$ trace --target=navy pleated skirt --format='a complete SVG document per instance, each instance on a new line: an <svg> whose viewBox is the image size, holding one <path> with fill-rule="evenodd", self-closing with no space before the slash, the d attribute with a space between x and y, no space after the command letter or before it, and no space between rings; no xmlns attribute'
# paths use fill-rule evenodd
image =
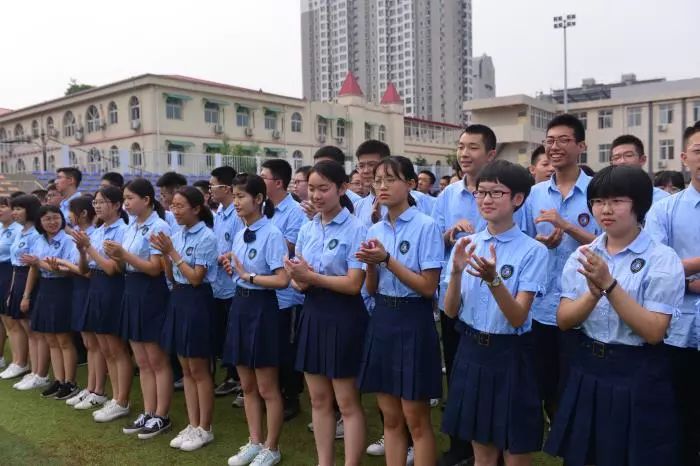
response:
<svg viewBox="0 0 700 466"><path fill-rule="evenodd" d="M432 311L432 300L423 298L396 298L377 295L375 301L375 308L369 321L363 356L358 379L358 384L362 392L388 394L407 400L428 400L432 398L440 398L442 394L442 379L439 341Z"/></svg>
<svg viewBox="0 0 700 466"><path fill-rule="evenodd" d="M124 291L124 274L118 274L109 276L101 270L92 270L86 304L86 315L84 331L117 336L121 336L121 325L122 319L121 306L121 302Z"/></svg>
<svg viewBox="0 0 700 466"><path fill-rule="evenodd" d="M670 357L664 345L634 347L625 345L607 345L581 335L557 413L544 450L551 455L562 457L568 466L592 464L599 466L674 466L679 464L680 439L678 413L672 382Z"/></svg>
<svg viewBox="0 0 700 466"><path fill-rule="evenodd" d="M296 370L307 373L325 376L332 379L354 378L358 375L362 358L362 346L364 342L369 318L361 295L351 296L322 289L315 289L307 292L300 318L298 329L298 346L296 358Z"/></svg>
<svg viewBox="0 0 700 466"><path fill-rule="evenodd" d="M63 277L49 278L41 277L39 284L39 290L33 305L31 324L32 331L46 333L68 333L72 331L72 298L73 280L69 277Z"/></svg>
<svg viewBox="0 0 700 466"><path fill-rule="evenodd" d="M161 345L167 352L188 358L210 358L214 353L214 328L215 316L213 292L210 283L203 283L197 287L175 283L172 289L162 330L160 341Z"/></svg>
<svg viewBox="0 0 700 466"><path fill-rule="evenodd" d="M239 365L252 368L278 367L280 363L279 332L279 306L275 290L251 290L238 286L230 308L226 340L224 346L223 362L235 366Z"/></svg>
<svg viewBox="0 0 700 466"><path fill-rule="evenodd" d="M87 319L87 310L86 303L90 285L90 279L82 276L74 276L73 279L72 308L72 331L81 332L85 330L85 326Z"/></svg>
<svg viewBox="0 0 700 466"><path fill-rule="evenodd" d="M479 332L459 321L456 327L461 336L450 378L448 401L443 415L442 430L449 435L469 441L494 445L500 450L506 450L513 454L522 454L539 451L542 445L543 429L543 416L534 363L534 343L532 333L520 335L498 335Z"/></svg>
<svg viewBox="0 0 700 466"><path fill-rule="evenodd" d="M9 290L12 280L12 272L13 268L11 262L7 261L8 262L0 262L0 314L5 315L7 314L7 301L9 294Z"/></svg>
<svg viewBox="0 0 700 466"><path fill-rule="evenodd" d="M20 307L25 288L26 283L30 268L27 266L13 266L14 280L9 294L7 310L7 314L16 320L25 319L30 319L33 307L32 303L35 301L39 286L35 286L30 299L30 309L25 313L21 312Z"/></svg>
<svg viewBox="0 0 700 466"><path fill-rule="evenodd" d="M169 292L164 274L155 277L142 273L126 273L124 293L121 306L122 322L121 334L123 339L138 342L160 342L163 326L167 312Z"/></svg>

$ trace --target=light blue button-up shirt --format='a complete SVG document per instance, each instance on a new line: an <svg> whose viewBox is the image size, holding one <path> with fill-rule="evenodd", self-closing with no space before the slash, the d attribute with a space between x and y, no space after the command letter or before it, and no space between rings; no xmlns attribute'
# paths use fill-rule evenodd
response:
<svg viewBox="0 0 700 466"><path fill-rule="evenodd" d="M213 231L205 225L204 221L200 221L189 228L182 227L172 235L172 241L174 249L180 254L182 260L191 267L204 266L207 270L202 283L213 283L216 278L216 269L218 257L217 241ZM173 281L180 284L189 284L188 279L183 275L178 266L172 263L173 275Z"/></svg>
<svg viewBox="0 0 700 466"><path fill-rule="evenodd" d="M20 234L22 227L19 223L14 222L7 226L7 227L0 225L0 262L9 262L11 258L10 249L16 237Z"/></svg>
<svg viewBox="0 0 700 466"><path fill-rule="evenodd" d="M30 254L34 247L35 243L39 240L41 236L34 226L25 231L20 231L20 233L15 236L15 239L10 247L10 260L13 266L22 266L26 265L21 261L21 256L25 254Z"/></svg>
<svg viewBox="0 0 700 466"><path fill-rule="evenodd" d="M237 232L241 230L244 226L242 221L235 211L233 202L226 208L220 207L217 211L214 217L214 232L216 236L219 256L232 251L233 240ZM235 292L235 285L231 277L227 273L223 266L217 264L217 270L216 279L212 284L214 297L218 299L227 299L232 298Z"/></svg>
<svg viewBox="0 0 700 466"><path fill-rule="evenodd" d="M691 184L685 190L665 198L653 204L646 217L645 230L657 241L673 248L681 259L700 257L700 192ZM684 297L680 312L673 317L669 334L665 341L669 345L680 347L700 348L700 310L697 303L700 299L700 295L687 293ZM700 278L700 273L686 278L695 279Z"/></svg>
<svg viewBox="0 0 700 466"><path fill-rule="evenodd" d="M415 273L420 273L421 271L441 268L444 260L444 246L442 237L434 220L421 212L414 206L404 211L396 220L395 226L391 224L387 215L369 229L367 233L367 239L378 239L393 259L398 261ZM391 272L387 268L379 266L378 271L379 280L377 289L379 294L396 297L420 297L420 294L406 286Z"/></svg>
<svg viewBox="0 0 700 466"><path fill-rule="evenodd" d="M436 198L425 194L416 190L411 190L410 194L416 202L416 206L420 211L426 215L431 216L436 202Z"/></svg>
<svg viewBox="0 0 700 466"><path fill-rule="evenodd" d="M606 234L597 237L588 248L605 260L612 276L618 281L618 285L638 303L649 311L670 315L677 314L682 303L684 291L684 273L682 264L676 253L669 247L657 242L645 231L641 231L637 238L619 252L611 256L606 249ZM638 335L619 316L606 297L602 297L586 320L581 325L583 332L591 338L606 343L640 346L646 342ZM589 290L585 276L576 271L582 267L577 258L584 257L578 249L568 258L563 271L561 297L575 300Z"/></svg>
<svg viewBox="0 0 700 466"><path fill-rule="evenodd" d="M372 212L374 203L376 198L374 194L370 192L367 196L361 198L356 202L354 204L354 215L364 224L366 228L370 228L373 224L372 219ZM386 207L382 206L382 215L386 214Z"/></svg>
<svg viewBox="0 0 700 466"><path fill-rule="evenodd" d="M662 189L661 189L657 187L653 187L653 203L657 203L656 202L669 196L670 194Z"/></svg>
<svg viewBox="0 0 700 466"><path fill-rule="evenodd" d="M128 227L122 218L120 218L108 226L103 225L95 229L90 235L90 241L92 246L98 253L106 258L108 257L104 251L104 242L108 240L123 244L124 235ZM98 264L88 255L88 266L94 269L99 268Z"/></svg>
<svg viewBox="0 0 700 466"><path fill-rule="evenodd" d="M183 226L177 223L177 221L173 213L169 210L165 210L164 214L165 216L165 220L168 224L170 227L171 232L174 234L174 232L178 231L183 228Z"/></svg>
<svg viewBox="0 0 700 466"><path fill-rule="evenodd" d="M273 216L270 220L283 234L286 240L292 244L296 244L301 226L306 223L305 218L305 214L296 200L288 193L283 200L275 206L275 212ZM304 300L304 296L296 290L290 286L284 289L276 291L280 309L287 309L293 306L302 304Z"/></svg>
<svg viewBox="0 0 700 466"><path fill-rule="evenodd" d="M345 193L353 205L361 199L363 198L357 194L349 189L347 189Z"/></svg>
<svg viewBox="0 0 700 466"><path fill-rule="evenodd" d="M82 196L81 192L76 192L66 199L60 201L59 207L64 217L67 226L73 227L70 221L69 213L70 213L69 205L72 200Z"/></svg>
<svg viewBox="0 0 700 466"><path fill-rule="evenodd" d="M359 249L366 236L367 231L363 224L344 207L328 224L324 225L321 220L321 214L317 214L313 219L301 228L295 250L297 256L303 257L316 273L331 276L342 276L347 275L349 269L363 269L363 264L356 259L355 254Z"/></svg>
<svg viewBox="0 0 700 466"><path fill-rule="evenodd" d="M496 270L510 293L515 297L520 292L531 292L536 295L542 295L546 292L548 252L545 246L521 231L518 225L514 225L510 230L494 236L486 229L470 237L476 246L475 254L482 257L491 258L490 245L495 244L497 261ZM522 334L531 331L531 311L522 326L515 328L509 323L493 296L488 286L479 278L473 276L465 269L462 274L461 285L461 304L459 312L459 319L478 331L496 334ZM453 267L454 247L445 270L449 271L442 285L446 291Z"/></svg>
<svg viewBox="0 0 700 466"><path fill-rule="evenodd" d="M125 250L141 259L148 261L151 255L162 255L161 252L151 245L150 240L151 235L162 232L168 236L171 236L171 232L170 227L165 220L161 219L155 211L140 225L135 218L128 226L123 236L123 246ZM139 271L131 265L127 263L126 270L130 272Z"/></svg>
<svg viewBox="0 0 700 466"><path fill-rule="evenodd" d="M66 234L64 230L60 230L51 240L47 240L44 235L39 235L38 239L34 244L31 254L42 260L48 257L54 257L71 261L75 260L77 249L72 238ZM50 278L63 277L63 274L45 270L40 268L40 275L44 278Z"/></svg>
<svg viewBox="0 0 700 466"><path fill-rule="evenodd" d="M244 269L249 273L255 273L259 275L272 275L274 271L283 267L283 258L289 254L282 232L266 217L264 216L247 228L242 229L235 236L233 244L233 252L242 264ZM261 290L265 288L257 284L253 284L242 279L234 270L233 279L236 285L244 288ZM250 230L255 233L255 240L248 243L244 242L244 237L246 229Z"/></svg>
<svg viewBox="0 0 700 466"><path fill-rule="evenodd" d="M602 232L589 210L587 199L587 188L591 178L581 170L576 182L565 199L556 184L556 175L552 176L550 180L540 182L533 187L524 207L527 233L533 238L537 235L550 235L554 230L552 223L544 222L535 225L535 219L541 215L541 210L556 209L563 219L592 234L598 235ZM559 305L561 290L561 275L567 260L571 255L581 244L572 237L565 233L558 247L549 250L547 293L543 296L535 298L533 305L533 318L539 322L548 325L556 326L556 311Z"/></svg>

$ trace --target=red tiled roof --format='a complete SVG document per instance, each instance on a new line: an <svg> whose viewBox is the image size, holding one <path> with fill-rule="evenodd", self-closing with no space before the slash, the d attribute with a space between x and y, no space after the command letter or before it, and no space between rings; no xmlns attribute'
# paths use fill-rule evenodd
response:
<svg viewBox="0 0 700 466"><path fill-rule="evenodd" d="M393 82L389 81L385 92L381 100L381 104L401 104L402 100Z"/></svg>
<svg viewBox="0 0 700 466"><path fill-rule="evenodd" d="M357 81L352 72L348 72L348 73L344 81L338 94L339 97L344 96L356 96L363 97L364 95Z"/></svg>

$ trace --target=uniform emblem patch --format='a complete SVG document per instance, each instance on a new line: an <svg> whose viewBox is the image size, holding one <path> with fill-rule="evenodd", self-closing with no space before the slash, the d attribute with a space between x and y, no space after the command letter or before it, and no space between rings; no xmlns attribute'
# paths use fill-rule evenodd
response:
<svg viewBox="0 0 700 466"><path fill-rule="evenodd" d="M500 270L500 274L503 279L507 279L511 277L513 274L514 269L513 266L509 265L503 265Z"/></svg>
<svg viewBox="0 0 700 466"><path fill-rule="evenodd" d="M251 261L252 260L257 256L257 250L255 249L251 249L248 253L248 257Z"/></svg>
<svg viewBox="0 0 700 466"><path fill-rule="evenodd" d="M226 232L224 236L226 241L230 241L231 237L229 232Z"/></svg>
<svg viewBox="0 0 700 466"><path fill-rule="evenodd" d="M590 222L590 215L586 213L583 213L578 216L578 222L581 226L586 227Z"/></svg>
<svg viewBox="0 0 700 466"><path fill-rule="evenodd" d="M638 258L634 260L633 260L630 266L630 269L632 273L636 273L638 272L645 266L646 262L644 259Z"/></svg>
<svg viewBox="0 0 700 466"><path fill-rule="evenodd" d="M329 251L330 250L332 250L336 248L338 244L338 240L336 239L332 239L328 244Z"/></svg>
<svg viewBox="0 0 700 466"><path fill-rule="evenodd" d="M403 241L402 240L399 246L399 251L402 252L400 253L405 255L410 249L410 242L409 242L406 240Z"/></svg>
<svg viewBox="0 0 700 466"><path fill-rule="evenodd" d="M148 233L149 229L149 227L145 225L141 228L142 237L143 236L144 236Z"/></svg>
<svg viewBox="0 0 700 466"><path fill-rule="evenodd" d="M52 243L53 248L57 250L60 248L60 243L57 241L56 241Z"/></svg>
<svg viewBox="0 0 700 466"><path fill-rule="evenodd" d="M186 255L190 256L191 255L192 255L194 248L192 247L188 247L186 250Z"/></svg>
<svg viewBox="0 0 700 466"><path fill-rule="evenodd" d="M20 249L24 247L27 244L23 241L18 244L18 248L20 248Z"/></svg>

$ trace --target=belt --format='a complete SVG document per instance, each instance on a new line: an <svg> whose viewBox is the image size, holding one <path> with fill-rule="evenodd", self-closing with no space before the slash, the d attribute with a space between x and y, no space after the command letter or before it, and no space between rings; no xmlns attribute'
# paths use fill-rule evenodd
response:
<svg viewBox="0 0 700 466"><path fill-rule="evenodd" d="M192 288L194 287L190 284L185 284L174 282L172 285L172 289L183 289Z"/></svg>
<svg viewBox="0 0 700 466"><path fill-rule="evenodd" d="M379 294L381 295L377 295L377 299L381 299L384 304L389 307L396 308L406 304L414 304L422 301L426 299L421 297L399 297L383 295Z"/></svg>
<svg viewBox="0 0 700 466"><path fill-rule="evenodd" d="M13 270L15 271L24 272L28 272L30 268L29 266L13 266Z"/></svg>
<svg viewBox="0 0 700 466"><path fill-rule="evenodd" d="M510 334L494 334L477 330L463 323L458 330L466 336L472 339L480 346L488 347L497 345L512 344L516 341L519 342L525 342L532 333L527 333L522 335Z"/></svg>
<svg viewBox="0 0 700 466"><path fill-rule="evenodd" d="M266 294L275 293L274 290L265 289L259 290L261 289L249 289L244 287L238 286L236 289L235 295L241 297L250 297L256 295L262 295Z"/></svg>
<svg viewBox="0 0 700 466"><path fill-rule="evenodd" d="M605 343L591 338L583 334L580 343L585 352L589 352L595 357L602 359L614 356L637 355L649 350L653 346L649 345L634 346L622 344L617 344Z"/></svg>

